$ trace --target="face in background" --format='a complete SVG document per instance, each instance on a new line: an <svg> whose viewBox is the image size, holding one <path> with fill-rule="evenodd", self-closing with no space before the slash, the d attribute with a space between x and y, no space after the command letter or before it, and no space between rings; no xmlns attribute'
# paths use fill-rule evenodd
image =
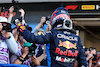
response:
<svg viewBox="0 0 100 67"><path fill-rule="evenodd" d="M12 30L12 34L14 34L18 33L17 30L17 28L15 28Z"/></svg>
<svg viewBox="0 0 100 67"><path fill-rule="evenodd" d="M100 61L100 56L98 59L99 63Z"/></svg>
<svg viewBox="0 0 100 67"><path fill-rule="evenodd" d="M100 56L98 59L98 65L100 65Z"/></svg>
<svg viewBox="0 0 100 67"><path fill-rule="evenodd" d="M42 22L46 21L46 17L43 16L41 19Z"/></svg>
<svg viewBox="0 0 100 67"><path fill-rule="evenodd" d="M13 28L12 33L14 36L14 37L19 35L19 31L18 33L17 28Z"/></svg>
<svg viewBox="0 0 100 67"><path fill-rule="evenodd" d="M3 27L1 22L0 25L0 31L2 31Z"/></svg>
<svg viewBox="0 0 100 67"><path fill-rule="evenodd" d="M96 49L94 49L92 50L91 51L92 54L96 54Z"/></svg>
<svg viewBox="0 0 100 67"><path fill-rule="evenodd" d="M91 52L88 50L84 52L86 53L85 54L87 55Z"/></svg>
<svg viewBox="0 0 100 67"><path fill-rule="evenodd" d="M25 56L26 55L29 53L29 48L27 47L22 47L22 52Z"/></svg>

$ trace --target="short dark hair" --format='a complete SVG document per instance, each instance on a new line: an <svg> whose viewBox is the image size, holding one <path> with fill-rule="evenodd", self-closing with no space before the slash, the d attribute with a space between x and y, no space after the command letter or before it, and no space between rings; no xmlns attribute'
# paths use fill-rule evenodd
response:
<svg viewBox="0 0 100 67"><path fill-rule="evenodd" d="M88 51L90 50L88 48L84 48L85 52Z"/></svg>
<svg viewBox="0 0 100 67"><path fill-rule="evenodd" d="M91 51L92 50L96 50L96 48L92 47L90 47L89 50Z"/></svg>

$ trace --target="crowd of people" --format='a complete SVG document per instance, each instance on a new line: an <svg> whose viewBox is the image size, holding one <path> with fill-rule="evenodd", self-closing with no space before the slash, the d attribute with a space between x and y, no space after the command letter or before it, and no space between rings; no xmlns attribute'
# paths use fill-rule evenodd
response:
<svg viewBox="0 0 100 67"><path fill-rule="evenodd" d="M8 18L8 19L4 17L0 16L0 49L1 47L0 54L0 64L13 64L26 65L30 67L67 67L99 67L100 65L100 57L97 57L97 55L96 48L92 47L88 48L83 48L80 37L75 34L75 30L74 32L72 31L73 27L72 22L69 15L67 10L65 8L61 7L57 8L53 13L51 17L51 23L46 23L46 18L44 15L41 19L39 24L32 30L32 28L28 26L24 19L25 11L22 9L19 10L20 14L21 13L19 18L17 18L14 20L14 24L17 26L15 28L11 29L11 23L13 15L14 7L15 6L11 6L9 9L10 15ZM46 30L43 29L44 24L48 26Z"/></svg>
<svg viewBox="0 0 100 67"><path fill-rule="evenodd" d="M100 65L100 52L98 52L97 53L96 48L92 47L88 48L84 48L85 53L86 57L86 62L87 60L88 67L99 67ZM74 67L78 67L77 62L77 60L74 64Z"/></svg>
<svg viewBox="0 0 100 67"><path fill-rule="evenodd" d="M97 53L96 48L92 47L88 48L90 49L86 48L84 49L85 51L87 63L88 63L89 67L99 67L100 66L99 61L99 59L100 57L96 55L100 55L98 54Z"/></svg>

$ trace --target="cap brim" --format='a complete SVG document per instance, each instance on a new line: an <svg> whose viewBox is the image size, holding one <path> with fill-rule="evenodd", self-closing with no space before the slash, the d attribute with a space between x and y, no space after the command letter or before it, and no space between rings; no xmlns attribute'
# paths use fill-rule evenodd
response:
<svg viewBox="0 0 100 67"><path fill-rule="evenodd" d="M0 22L1 23L5 23L10 24L12 23L4 22Z"/></svg>

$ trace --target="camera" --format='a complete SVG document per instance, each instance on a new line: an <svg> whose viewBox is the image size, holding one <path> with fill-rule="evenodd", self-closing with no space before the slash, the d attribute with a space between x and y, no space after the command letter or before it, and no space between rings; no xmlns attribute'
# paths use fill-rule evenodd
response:
<svg viewBox="0 0 100 67"><path fill-rule="evenodd" d="M4 30L8 31L6 32L11 32L12 28L11 30L11 24L9 23L2 23L3 29Z"/></svg>
<svg viewBox="0 0 100 67"><path fill-rule="evenodd" d="M46 16L46 20L44 24L50 23L51 18L50 17L49 15L47 18Z"/></svg>
<svg viewBox="0 0 100 67"><path fill-rule="evenodd" d="M28 57L31 57L35 55L35 49L38 47L34 44L32 44L29 48L29 52Z"/></svg>
<svg viewBox="0 0 100 67"><path fill-rule="evenodd" d="M17 26L18 23L21 23L22 25L22 17L20 18L18 18L13 21L13 23ZM32 29L33 28L29 27L29 26L26 22L24 25L31 33Z"/></svg>
<svg viewBox="0 0 100 67"><path fill-rule="evenodd" d="M14 6L14 12L17 12L20 8L18 5L18 1L12 0L12 6Z"/></svg>
<svg viewBox="0 0 100 67"><path fill-rule="evenodd" d="M38 47L34 44L36 43L32 43L32 44L28 42L27 42L22 46L24 47L28 47L29 51L29 53L28 53L26 58L27 58L31 57L35 55L35 49Z"/></svg>

